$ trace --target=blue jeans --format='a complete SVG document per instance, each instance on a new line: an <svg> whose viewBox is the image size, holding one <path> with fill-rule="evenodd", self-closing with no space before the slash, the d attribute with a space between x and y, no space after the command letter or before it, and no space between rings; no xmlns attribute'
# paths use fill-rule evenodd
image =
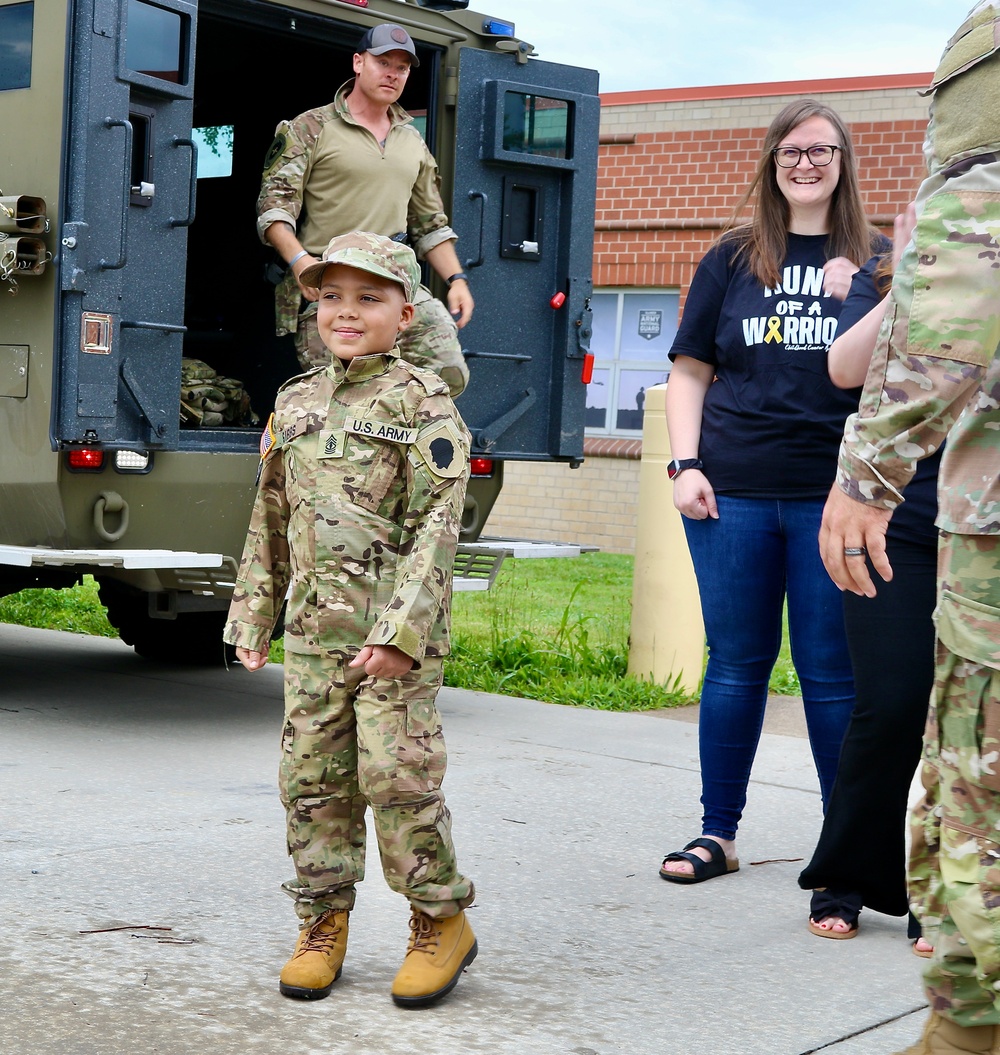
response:
<svg viewBox="0 0 1000 1055"><path fill-rule="evenodd" d="M682 518L698 582L708 646L708 662L701 695L699 730L704 834L733 840L746 800L746 789L763 722L770 675L781 645L783 604L786 597L792 659L801 684L808 732L824 805L834 784L840 748L855 700L840 592L828 577L819 555L818 536L824 499L756 499L717 495L719 520Z"/></svg>

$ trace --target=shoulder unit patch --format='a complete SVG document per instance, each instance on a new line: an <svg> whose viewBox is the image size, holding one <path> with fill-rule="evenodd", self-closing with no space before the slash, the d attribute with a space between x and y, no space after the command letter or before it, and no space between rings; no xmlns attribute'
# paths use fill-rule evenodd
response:
<svg viewBox="0 0 1000 1055"><path fill-rule="evenodd" d="M445 419L430 425L419 433L415 445L417 451L433 475L443 479L461 477L467 470L468 464L458 428L452 421Z"/></svg>

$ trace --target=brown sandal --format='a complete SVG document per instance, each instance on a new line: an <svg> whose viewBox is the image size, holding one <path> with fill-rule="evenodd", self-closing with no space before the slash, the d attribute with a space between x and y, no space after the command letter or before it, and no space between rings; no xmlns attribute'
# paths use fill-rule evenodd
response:
<svg viewBox="0 0 1000 1055"><path fill-rule="evenodd" d="M859 931L859 918L862 905L861 896L853 891L837 891L831 888L813 890L810 906L810 914L808 925L810 932L821 937L837 940L846 940L856 937ZM839 918L850 928L843 932L828 930L820 927L818 923L831 918Z"/></svg>

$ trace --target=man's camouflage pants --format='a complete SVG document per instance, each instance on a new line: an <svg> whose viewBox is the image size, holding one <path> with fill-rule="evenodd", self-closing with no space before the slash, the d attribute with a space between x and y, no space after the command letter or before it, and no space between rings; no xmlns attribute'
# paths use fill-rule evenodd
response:
<svg viewBox="0 0 1000 1055"><path fill-rule="evenodd" d="M468 369L463 355L456 325L445 304L438 300L425 286L420 286L414 296L414 317L407 329L399 336L398 344L401 357L413 365L433 370L445 381L453 398L458 396L466 387L469 377ZM330 354L318 332L315 302L311 302L298 318L298 328L294 336L297 357L304 371L330 364Z"/></svg>
<svg viewBox="0 0 1000 1055"><path fill-rule="evenodd" d="M939 550L936 673L925 739L922 779L926 795L913 812L909 885L912 907L935 951L924 976L930 1007L963 1026L1000 1023L1000 536L943 534Z"/></svg>
<svg viewBox="0 0 1000 1055"><path fill-rule="evenodd" d="M450 820L441 789L446 767L446 750L435 699L442 677L442 660L428 658L400 680L373 679L335 655L307 655L285 653L285 723L279 776L281 799L286 809L288 849L296 868L296 879L283 885L296 900L296 912L305 920L329 910L352 909L356 884L364 878L366 807L371 806L384 876L392 889L407 896L413 906L433 917L450 917L474 901L474 885L457 871Z"/></svg>

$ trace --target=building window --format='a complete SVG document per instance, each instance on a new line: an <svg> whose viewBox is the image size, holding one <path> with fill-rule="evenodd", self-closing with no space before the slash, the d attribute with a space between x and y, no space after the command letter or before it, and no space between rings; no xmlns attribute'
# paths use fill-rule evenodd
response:
<svg viewBox="0 0 1000 1055"><path fill-rule="evenodd" d="M601 290L594 293L591 303L593 310L593 333L591 349L595 357L593 379L588 388L586 411L586 432L590 435L621 435L636 436L641 434L646 388L665 382L669 371L667 355L677 330L679 313L679 293L653 289L631 290Z"/></svg>

